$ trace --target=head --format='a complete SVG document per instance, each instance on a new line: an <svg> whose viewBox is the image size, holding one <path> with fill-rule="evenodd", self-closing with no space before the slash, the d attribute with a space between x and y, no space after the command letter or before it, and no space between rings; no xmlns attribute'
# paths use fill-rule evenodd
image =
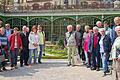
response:
<svg viewBox="0 0 120 80"><path fill-rule="evenodd" d="M99 30L97 26L93 27L93 33L97 34Z"/></svg>
<svg viewBox="0 0 120 80"><path fill-rule="evenodd" d="M85 27L85 32L89 32L89 28L90 28L87 24Z"/></svg>
<svg viewBox="0 0 120 80"><path fill-rule="evenodd" d="M115 30L119 38L120 36L120 26L116 26L118 27L115 27Z"/></svg>
<svg viewBox="0 0 120 80"><path fill-rule="evenodd" d="M42 27L39 25L38 25L37 29L40 33L42 31Z"/></svg>
<svg viewBox="0 0 120 80"><path fill-rule="evenodd" d="M120 17L115 17L114 20L115 25L119 26L120 24Z"/></svg>
<svg viewBox="0 0 120 80"><path fill-rule="evenodd" d="M8 22L6 25L5 23L5 27L8 31L10 28L10 24Z"/></svg>
<svg viewBox="0 0 120 80"><path fill-rule="evenodd" d="M15 36L18 32L18 28L16 27L15 26L14 31L13 29Z"/></svg>
<svg viewBox="0 0 120 80"><path fill-rule="evenodd" d="M82 26L78 24L77 26L76 24L76 31L80 31L81 27Z"/></svg>
<svg viewBox="0 0 120 80"><path fill-rule="evenodd" d="M37 28L35 24L32 28L32 32L37 33Z"/></svg>
<svg viewBox="0 0 120 80"><path fill-rule="evenodd" d="M97 21L96 24L98 27L102 27L102 22L101 21Z"/></svg>
<svg viewBox="0 0 120 80"><path fill-rule="evenodd" d="M107 27L109 27L109 25L107 21L104 22L104 25L105 29Z"/></svg>
<svg viewBox="0 0 120 80"><path fill-rule="evenodd" d="M27 32L29 32L29 27L26 28Z"/></svg>
<svg viewBox="0 0 120 80"><path fill-rule="evenodd" d="M23 26L23 29L22 27L23 32L27 32L27 26Z"/></svg>
<svg viewBox="0 0 120 80"><path fill-rule="evenodd" d="M72 25L68 25L67 28L68 32L72 32L73 28L73 26Z"/></svg>
<svg viewBox="0 0 120 80"><path fill-rule="evenodd" d="M4 35L5 31L4 27L1 27L0 30L0 34Z"/></svg>
<svg viewBox="0 0 120 80"><path fill-rule="evenodd" d="M105 29L103 28L102 27L99 31L102 36L105 36Z"/></svg>

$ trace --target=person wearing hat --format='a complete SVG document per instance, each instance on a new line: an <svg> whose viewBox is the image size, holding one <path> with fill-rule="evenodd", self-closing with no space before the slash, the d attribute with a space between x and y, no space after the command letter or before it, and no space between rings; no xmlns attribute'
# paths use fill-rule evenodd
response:
<svg viewBox="0 0 120 80"><path fill-rule="evenodd" d="M11 69L17 68L17 58L19 50L20 49L22 49L22 41L20 35L18 33L18 28L16 26L13 31L13 35L12 33L9 40L10 41L10 45L11 57Z"/></svg>

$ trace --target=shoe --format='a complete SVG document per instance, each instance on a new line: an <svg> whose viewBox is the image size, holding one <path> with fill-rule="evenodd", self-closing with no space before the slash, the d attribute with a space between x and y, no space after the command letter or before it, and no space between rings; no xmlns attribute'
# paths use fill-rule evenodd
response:
<svg viewBox="0 0 120 80"><path fill-rule="evenodd" d="M99 67L98 69L97 67L96 71L100 71Z"/></svg>
<svg viewBox="0 0 120 80"><path fill-rule="evenodd" d="M91 67L91 70L96 70L96 68L95 67Z"/></svg>
<svg viewBox="0 0 120 80"><path fill-rule="evenodd" d="M0 72L4 72L1 70L0 68Z"/></svg>
<svg viewBox="0 0 120 80"><path fill-rule="evenodd" d="M105 77L106 75L105 71L102 77Z"/></svg>
<svg viewBox="0 0 120 80"><path fill-rule="evenodd" d="M110 73L110 70L107 70L106 73Z"/></svg>
<svg viewBox="0 0 120 80"><path fill-rule="evenodd" d="M20 65L20 67L23 67L23 65Z"/></svg>
<svg viewBox="0 0 120 80"><path fill-rule="evenodd" d="M72 64L67 64L67 66L70 66Z"/></svg>
<svg viewBox="0 0 120 80"><path fill-rule="evenodd" d="M18 69L18 67L16 66L13 68Z"/></svg>
<svg viewBox="0 0 120 80"><path fill-rule="evenodd" d="M37 63L42 64L42 62L40 61Z"/></svg>
<svg viewBox="0 0 120 80"><path fill-rule="evenodd" d="M4 67L3 66L3 71L7 71L8 70Z"/></svg>

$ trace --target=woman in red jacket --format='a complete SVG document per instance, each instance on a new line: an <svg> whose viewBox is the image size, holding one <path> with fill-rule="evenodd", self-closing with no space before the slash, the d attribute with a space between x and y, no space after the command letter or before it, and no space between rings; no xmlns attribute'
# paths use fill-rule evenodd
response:
<svg viewBox="0 0 120 80"><path fill-rule="evenodd" d="M17 58L19 50L20 49L22 49L22 43L20 35L18 33L18 28L16 27L14 28L14 32L15 33L11 34L10 39L10 44L11 58L11 69L17 68Z"/></svg>

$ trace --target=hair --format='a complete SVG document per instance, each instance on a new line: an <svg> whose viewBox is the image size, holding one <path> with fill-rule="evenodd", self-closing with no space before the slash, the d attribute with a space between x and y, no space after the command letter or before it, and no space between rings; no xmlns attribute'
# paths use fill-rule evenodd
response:
<svg viewBox="0 0 120 80"><path fill-rule="evenodd" d="M73 28L73 26L72 25L68 25L67 28L68 30L69 27Z"/></svg>
<svg viewBox="0 0 120 80"><path fill-rule="evenodd" d="M96 24L97 25L99 23L103 23L101 21L97 21Z"/></svg>
<svg viewBox="0 0 120 80"><path fill-rule="evenodd" d="M32 32L34 28L35 29L37 30L37 29L36 25L33 25L32 28Z"/></svg>
<svg viewBox="0 0 120 80"><path fill-rule="evenodd" d="M98 30L100 29L96 26L92 28L94 29L93 30L95 29Z"/></svg>
<svg viewBox="0 0 120 80"><path fill-rule="evenodd" d="M27 26L23 26L22 29L27 28Z"/></svg>
<svg viewBox="0 0 120 80"><path fill-rule="evenodd" d="M91 26L87 25L86 24L85 29L89 29L90 27Z"/></svg>
<svg viewBox="0 0 120 80"><path fill-rule="evenodd" d="M18 28L16 27L13 29L18 31Z"/></svg>
<svg viewBox="0 0 120 80"><path fill-rule="evenodd" d="M104 30L105 32L105 29L104 28L100 28L99 31L100 32Z"/></svg>
<svg viewBox="0 0 120 80"><path fill-rule="evenodd" d="M116 32L119 28L120 30L120 26L116 26L115 29Z"/></svg>
<svg viewBox="0 0 120 80"><path fill-rule="evenodd" d="M39 25L36 27L41 29L43 28Z"/></svg>
<svg viewBox="0 0 120 80"><path fill-rule="evenodd" d="M78 26L81 27L81 26L82 25L78 24L75 26L78 27Z"/></svg>

